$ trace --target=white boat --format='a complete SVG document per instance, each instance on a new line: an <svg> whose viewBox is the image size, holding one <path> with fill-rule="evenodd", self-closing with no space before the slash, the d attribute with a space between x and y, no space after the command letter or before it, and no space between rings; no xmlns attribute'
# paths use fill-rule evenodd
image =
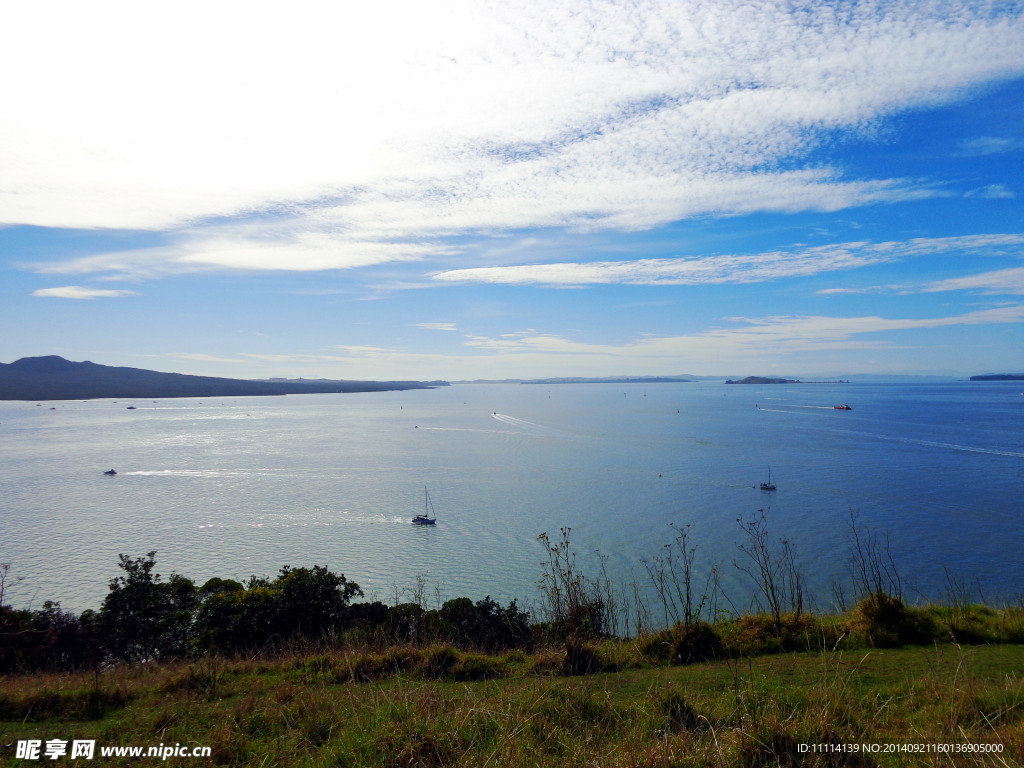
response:
<svg viewBox="0 0 1024 768"><path fill-rule="evenodd" d="M427 490L425 486L425 509L423 514L418 514L411 520L414 525L436 525L436 516Z"/></svg>
<svg viewBox="0 0 1024 768"><path fill-rule="evenodd" d="M770 466L769 469L767 482L760 482L760 489L764 491L776 491L776 486L771 480Z"/></svg>

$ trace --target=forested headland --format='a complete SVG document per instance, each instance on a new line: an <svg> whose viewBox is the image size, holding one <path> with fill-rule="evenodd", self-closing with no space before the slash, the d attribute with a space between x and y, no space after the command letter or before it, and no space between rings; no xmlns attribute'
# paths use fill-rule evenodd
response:
<svg viewBox="0 0 1024 768"><path fill-rule="evenodd" d="M416 381L250 380L197 376L175 373L165 373L135 368L105 366L88 361L73 362L58 356L25 357L9 364L0 363L0 400L56 400L110 398L154 398L236 396L269 396L293 394L345 393L423 389L448 385L442 381L422 382Z"/></svg>

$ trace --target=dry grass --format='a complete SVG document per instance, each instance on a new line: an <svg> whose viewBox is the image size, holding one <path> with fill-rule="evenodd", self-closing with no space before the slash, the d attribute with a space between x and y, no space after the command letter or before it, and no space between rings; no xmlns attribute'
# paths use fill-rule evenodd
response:
<svg viewBox="0 0 1024 768"><path fill-rule="evenodd" d="M485 656L442 646L367 652L339 649L271 659L232 660L206 659L196 662L112 669L104 673L9 677L0 682L0 745L13 745L18 739L95 738L100 745L194 744L211 746L214 764L240 766L611 766L659 768L673 766L1016 766L1024 748L1024 646L941 646L878 650L789 652L684 665L653 663L640 654L637 641L615 641L593 646L604 672L565 676L564 650ZM1001 744L1002 754L949 753L928 755L801 751L801 744L891 744ZM25 766L4 746L0 764Z"/></svg>

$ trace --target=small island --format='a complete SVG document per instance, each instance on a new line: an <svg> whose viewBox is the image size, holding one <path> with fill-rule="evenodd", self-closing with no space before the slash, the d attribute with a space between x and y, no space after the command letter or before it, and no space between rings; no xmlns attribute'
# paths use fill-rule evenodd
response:
<svg viewBox="0 0 1024 768"><path fill-rule="evenodd" d="M739 380L726 380L725 384L786 384L803 383L798 380L770 377L749 376Z"/></svg>
<svg viewBox="0 0 1024 768"><path fill-rule="evenodd" d="M988 374L984 375L970 376L970 381L1019 381L1024 380L1024 374Z"/></svg>

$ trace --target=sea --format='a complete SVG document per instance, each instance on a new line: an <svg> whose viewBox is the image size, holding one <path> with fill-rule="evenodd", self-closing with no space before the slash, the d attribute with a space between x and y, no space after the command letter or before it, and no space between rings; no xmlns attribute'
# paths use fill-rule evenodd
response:
<svg viewBox="0 0 1024 768"><path fill-rule="evenodd" d="M135 558L156 551L156 571L194 579L275 576L283 566L325 565L360 585L366 597L391 604L418 599L432 605L461 595L536 606L547 555L540 534L554 544L568 538L576 570L592 582L603 574L620 592L652 596L648 570L685 527L700 584L715 570L729 606L750 607L757 588L743 572L744 523L763 515L773 553L788 542L807 586L808 600L821 611L835 606L836 585L848 585L850 518L883 545L898 570L905 600L920 602L966 596L994 603L1020 601L1024 588L1024 382L726 384L719 380L687 383L460 384L428 390L273 397L0 402L0 563L4 563L4 603L34 610L50 599L72 612L99 608L123 554ZM428 492L436 526L412 526L410 518L426 509ZM776 491L759 489L770 475Z"/></svg>

